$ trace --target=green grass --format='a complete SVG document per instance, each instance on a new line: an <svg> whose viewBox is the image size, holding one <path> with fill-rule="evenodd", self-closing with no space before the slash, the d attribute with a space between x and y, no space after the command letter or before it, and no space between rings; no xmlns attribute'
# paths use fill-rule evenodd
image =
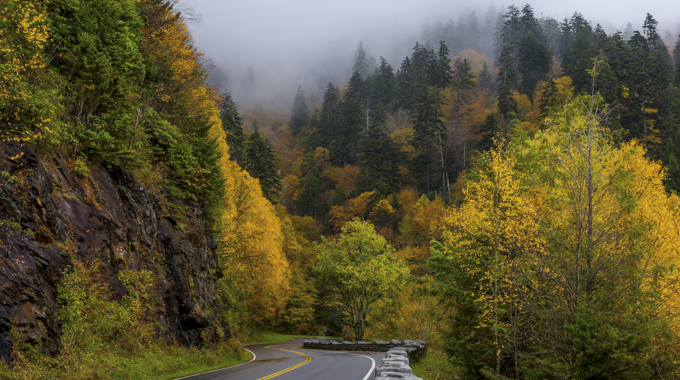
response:
<svg viewBox="0 0 680 380"><path fill-rule="evenodd" d="M303 335L285 334L277 333L270 331L262 329L254 329L248 339L246 339L246 344L267 343L280 343L289 341L295 338L302 338L325 339L342 339L338 337Z"/></svg>
<svg viewBox="0 0 680 380"><path fill-rule="evenodd" d="M425 380L459 379L458 372L453 364L448 361L447 356L443 351L428 348L427 355L420 362L412 364L413 374Z"/></svg>
<svg viewBox="0 0 680 380"><path fill-rule="evenodd" d="M235 365L251 359L252 354L233 345L225 344L217 345L212 348L186 348L176 345L155 344L135 354L118 349L107 348L74 358L65 358L63 354L56 358L51 358L38 354L30 354L31 358L26 357L22 364L14 370L10 370L0 361L0 379L6 380L51 379L70 380L81 379L99 379L166 380Z"/></svg>

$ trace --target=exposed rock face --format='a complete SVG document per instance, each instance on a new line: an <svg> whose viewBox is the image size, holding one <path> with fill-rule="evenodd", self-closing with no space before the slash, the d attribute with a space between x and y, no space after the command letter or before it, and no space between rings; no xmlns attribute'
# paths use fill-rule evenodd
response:
<svg viewBox="0 0 680 380"><path fill-rule="evenodd" d="M119 170L108 172L102 168L92 168L89 177L79 178L72 175L64 162L59 159L41 160L29 149L14 142L0 144L0 223L0 357L10 361L12 349L12 329L21 332L30 343L39 345L46 354L57 354L59 349L61 332L57 314L57 287L63 271L74 258L82 262L101 262L103 278L111 290L114 299L119 299L128 292L116 275L122 269L136 270L145 267L153 256L160 270L162 307L158 319L163 339L194 346L202 341L201 332L207 329L205 336L215 336L217 326L216 315L223 307L217 295L216 279L221 275L217 261L216 246L210 229L203 219L200 205L195 202L179 203L181 211L170 212L166 204L133 180L131 176ZM195 310L211 310L207 317Z"/></svg>

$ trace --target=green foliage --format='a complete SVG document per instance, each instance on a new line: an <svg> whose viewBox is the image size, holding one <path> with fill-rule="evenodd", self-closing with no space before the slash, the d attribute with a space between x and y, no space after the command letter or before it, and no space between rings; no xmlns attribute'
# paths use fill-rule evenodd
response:
<svg viewBox="0 0 680 380"><path fill-rule="evenodd" d="M395 257L392 248L383 237L377 234L373 226L369 223L356 218L344 225L340 237L334 241L323 240L323 244L316 245L318 256L318 262L314 270L321 286L328 287L342 306L346 314L348 323L354 330L355 340L363 340L366 324L366 319L377 301L395 296L403 279L409 272L405 264Z"/></svg>

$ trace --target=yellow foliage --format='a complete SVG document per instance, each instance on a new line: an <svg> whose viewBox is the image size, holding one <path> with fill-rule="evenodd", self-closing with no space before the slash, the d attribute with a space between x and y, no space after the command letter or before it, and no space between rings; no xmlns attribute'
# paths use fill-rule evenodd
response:
<svg viewBox="0 0 680 380"><path fill-rule="evenodd" d="M238 282L246 294L251 317L261 322L272 321L285 306L290 293L290 269L285 253L286 248L294 250L293 241L286 239L282 230L282 223L271 203L263 196L258 182L229 158L229 151L226 141L226 136L221 124L217 94L201 82L191 83L202 78L195 73L203 70L204 61L201 54L187 42L191 40L188 29L181 18L174 18L170 11L164 14L168 21L160 29L144 28L147 52L161 69L161 75L167 76L167 82L176 84L174 88L157 86L155 90L156 96L163 103L157 106L162 109L180 103L196 117L205 118L211 126L210 137L214 139L222 156L219 163L225 183L225 194L220 214L216 218L217 239L220 245L220 260L223 272L228 276L238 276Z"/></svg>
<svg viewBox="0 0 680 380"><path fill-rule="evenodd" d="M476 51L472 49L468 48L456 55L453 59L467 59L467 60L471 67L471 71L474 73L478 73L482 71L484 62L486 62L489 67L493 66L489 61L487 56Z"/></svg>

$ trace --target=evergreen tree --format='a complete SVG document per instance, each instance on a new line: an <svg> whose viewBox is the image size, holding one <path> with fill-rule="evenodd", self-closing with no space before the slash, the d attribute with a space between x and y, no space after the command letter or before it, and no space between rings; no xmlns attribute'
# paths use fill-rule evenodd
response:
<svg viewBox="0 0 680 380"><path fill-rule="evenodd" d="M296 190L300 195L296 202L296 209L301 215L310 216L317 218L327 214L330 208L322 195L324 189L324 185L320 178L321 174L316 162L314 155L310 152L304 158L302 164L302 177Z"/></svg>
<svg viewBox="0 0 680 380"><path fill-rule="evenodd" d="M467 159L466 155L468 150L467 144L467 140L461 136L462 118L471 99L471 91L475 86L474 74L472 74L471 67L466 59L457 58L454 62L453 81L451 92L453 96L452 113L452 118L455 128L455 148L456 168L458 172L466 169ZM442 161L441 165L443 170L445 166L443 158L443 152L440 152Z"/></svg>
<svg viewBox="0 0 680 380"><path fill-rule="evenodd" d="M480 36L478 23L478 19L475 11L473 10L471 13L467 23L467 37L466 41L467 43L466 48L469 48L478 52L480 51Z"/></svg>
<svg viewBox="0 0 680 380"><path fill-rule="evenodd" d="M361 191L376 191L383 195L391 193L397 190L398 182L398 152L385 128L386 115L382 106L379 106L374 114L369 131L362 136L360 143L360 152L358 158L361 171L357 179L357 188Z"/></svg>
<svg viewBox="0 0 680 380"><path fill-rule="evenodd" d="M511 65L513 74L517 71L517 61L519 46L523 36L523 28L519 9L513 5L511 5L503 16L504 20L496 46L498 60L500 64L500 57L504 49L507 53L507 64ZM516 77L510 77L512 86L516 86Z"/></svg>
<svg viewBox="0 0 680 380"><path fill-rule="evenodd" d="M382 56L380 59L380 65L373 76L373 85L371 86L372 98L376 104L386 107L392 100L394 96L396 81L393 69Z"/></svg>
<svg viewBox="0 0 680 380"><path fill-rule="evenodd" d="M360 76L363 79L367 78L370 72L369 69L369 59L367 54L363 47L362 41L360 41L354 54L352 73L357 72Z"/></svg>
<svg viewBox="0 0 680 380"><path fill-rule="evenodd" d="M557 20L550 17L542 17L539 21L540 26L543 32L546 46L550 52L552 56L557 56L559 52L560 40L561 36L560 25Z"/></svg>
<svg viewBox="0 0 680 380"><path fill-rule="evenodd" d="M355 164L358 147L361 132L366 129L366 110L362 95L364 83L359 73L356 70L350 79L347 91L340 104L340 111L341 115L339 129L339 135L330 149L331 161L336 165L344 167L346 164Z"/></svg>
<svg viewBox="0 0 680 380"><path fill-rule="evenodd" d="M529 32L520 44L519 53L519 72L522 78L519 88L520 92L526 95L533 101L534 90L539 81L544 80L550 71L552 58L549 51L532 32Z"/></svg>
<svg viewBox="0 0 680 380"><path fill-rule="evenodd" d="M453 79L453 74L449 60L449 50L444 41L439 41L439 50L436 59L434 63L434 79L432 84L440 88L446 88L452 83Z"/></svg>
<svg viewBox="0 0 680 380"><path fill-rule="evenodd" d="M623 37L626 41L630 39L633 35L634 32L633 29L632 25L629 21L623 33Z"/></svg>
<svg viewBox="0 0 680 380"><path fill-rule="evenodd" d="M516 114L518 105L512 94L512 79L514 75L514 69L512 65L510 54L508 49L504 48L499 59L499 72L497 80L499 88L497 93L498 103L498 109L500 114L505 120L510 121L514 114Z"/></svg>
<svg viewBox="0 0 680 380"><path fill-rule="evenodd" d="M229 153L230 159L238 163L240 167L244 167L245 160L246 142L247 137L244 133L242 123L242 119L235 105L230 93L226 92L224 94L224 102L220 104L220 112L222 123L222 127L226 134L226 138L229 149Z"/></svg>
<svg viewBox="0 0 680 380"><path fill-rule="evenodd" d="M479 131L480 139L477 145L477 150L481 152L489 150L490 148L494 146L494 137L497 137L500 131L495 113L489 113L486 117L484 123L480 126Z"/></svg>
<svg viewBox="0 0 680 380"><path fill-rule="evenodd" d="M632 49L632 84L633 100L637 102L637 107L632 106L631 110L637 109L638 115L637 120L631 120L631 131L632 137L642 138L646 149L652 149L654 154L658 154L657 147L650 146L650 130L658 120L658 115L656 111L660 108L663 94L672 82L672 66L671 59L666 46L661 39L657 31L657 21L648 13L643 26L644 37L636 31L629 42Z"/></svg>
<svg viewBox="0 0 680 380"><path fill-rule="evenodd" d="M264 196L274 204L278 202L278 197L281 190L280 174L277 168L278 159L274 151L271 147L269 140L261 136L257 129L248 138L244 169L254 178L258 179Z"/></svg>
<svg viewBox="0 0 680 380"><path fill-rule="evenodd" d="M410 58L406 57L403 61L395 77L397 90L395 95L397 97L402 108L408 109L412 109L415 103L416 92L415 73Z"/></svg>
<svg viewBox="0 0 680 380"><path fill-rule="evenodd" d="M305 98L304 92L301 86L299 86L296 93L291 111L291 116L289 122L290 127L295 135L299 134L301 130L307 126L309 121L308 110Z"/></svg>
<svg viewBox="0 0 680 380"><path fill-rule="evenodd" d="M544 36L543 31L539 22L534 15L533 8L527 3L522 9L522 14L520 18L521 32L519 40L521 42L531 32L539 41L544 42Z"/></svg>
<svg viewBox="0 0 680 380"><path fill-rule="evenodd" d="M444 130L443 124L439 114L439 100L437 95L434 90L431 90L423 84L418 97L415 107L414 131L412 143L416 151L416 155L413 162L417 179L426 193L430 193L431 189L432 176L436 170L437 154L441 145L438 140Z"/></svg>
<svg viewBox="0 0 680 380"><path fill-rule="evenodd" d="M485 60L483 63L483 67L481 71L478 76L479 87L484 89L491 90L493 85L493 80L491 74L491 73Z"/></svg>
<svg viewBox="0 0 680 380"><path fill-rule="evenodd" d="M337 139L339 136L339 123L340 115L339 108L340 94L338 90L330 81L325 92L321 112L318 123L319 131L322 141L325 146L330 146L332 141Z"/></svg>

